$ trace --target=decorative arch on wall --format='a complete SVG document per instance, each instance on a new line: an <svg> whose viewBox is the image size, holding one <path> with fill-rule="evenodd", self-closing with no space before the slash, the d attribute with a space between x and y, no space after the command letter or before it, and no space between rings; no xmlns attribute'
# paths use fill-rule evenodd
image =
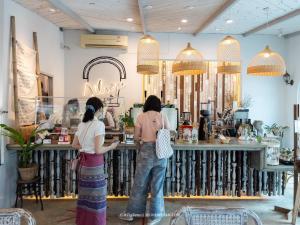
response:
<svg viewBox="0 0 300 225"><path fill-rule="evenodd" d="M121 80L126 79L126 72L125 67L122 62L117 59L113 57L106 56L102 56L93 59L87 63L83 70L83 79L89 81L89 77L90 71L93 67L99 64L108 63L114 66L118 69L120 77L120 81L123 81Z"/></svg>

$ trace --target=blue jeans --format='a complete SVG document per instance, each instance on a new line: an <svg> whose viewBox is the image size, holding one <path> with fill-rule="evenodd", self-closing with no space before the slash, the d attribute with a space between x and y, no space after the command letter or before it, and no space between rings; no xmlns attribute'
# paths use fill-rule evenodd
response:
<svg viewBox="0 0 300 225"><path fill-rule="evenodd" d="M135 178L127 208L127 213L136 216L144 216L146 210L146 206L149 187L151 192L150 209L150 216L152 219L162 217L165 213L163 193L163 188L167 163L167 159L158 159L156 155L155 148L155 143L144 143L141 147L137 157L137 163L135 173Z"/></svg>

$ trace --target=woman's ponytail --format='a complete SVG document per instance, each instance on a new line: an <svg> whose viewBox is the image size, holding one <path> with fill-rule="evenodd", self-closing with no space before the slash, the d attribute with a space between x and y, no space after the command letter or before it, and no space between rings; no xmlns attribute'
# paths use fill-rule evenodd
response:
<svg viewBox="0 0 300 225"><path fill-rule="evenodd" d="M93 98L89 98L86 103L86 110L83 117L83 122L87 122L93 120L96 112L100 109L103 108L103 104L101 100L100 99L96 97L91 97Z"/></svg>

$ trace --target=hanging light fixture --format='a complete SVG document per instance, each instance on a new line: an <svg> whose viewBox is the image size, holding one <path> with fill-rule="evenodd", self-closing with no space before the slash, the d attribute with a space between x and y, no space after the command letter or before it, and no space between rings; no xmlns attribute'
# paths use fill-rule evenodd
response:
<svg viewBox="0 0 300 225"><path fill-rule="evenodd" d="M247 73L252 75L265 76L280 76L284 74L286 70L286 67L284 59L277 53L273 51L268 47L270 46L266 46L264 50L258 53L252 60L247 69Z"/></svg>
<svg viewBox="0 0 300 225"><path fill-rule="evenodd" d="M138 44L137 61L137 73L148 75L158 74L159 72L159 43L156 39L149 35L144 35L140 40Z"/></svg>
<svg viewBox="0 0 300 225"><path fill-rule="evenodd" d="M286 71L286 68L284 59L277 53L273 51L268 47L270 46L266 46L264 50L260 52L253 58L251 62L248 66L247 71L248 74L262 76L279 76L283 75ZM267 27L269 27L269 7L266 7L262 9L266 12L267 20Z"/></svg>
<svg viewBox="0 0 300 225"><path fill-rule="evenodd" d="M240 74L241 70L240 46L239 42L236 39L231 36L227 36L222 40L221 40L218 47L217 56L218 65L217 70L218 73L227 74Z"/></svg>
<svg viewBox="0 0 300 225"><path fill-rule="evenodd" d="M206 66L204 62L203 57L200 52L193 48L192 48L190 43L188 43L186 48L181 51L177 56L176 59L173 64L172 69L173 74L178 75L195 75L202 74L206 72Z"/></svg>

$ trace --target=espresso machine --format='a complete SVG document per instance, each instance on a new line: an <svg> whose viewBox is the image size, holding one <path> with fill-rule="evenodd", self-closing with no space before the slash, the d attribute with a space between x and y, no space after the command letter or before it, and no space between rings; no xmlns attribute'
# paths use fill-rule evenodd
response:
<svg viewBox="0 0 300 225"><path fill-rule="evenodd" d="M208 140L212 132L212 126L210 116L211 118L211 103L209 100L208 102L202 103L201 104L200 117L199 122L199 126L198 139L201 140ZM205 106L207 107L204 107Z"/></svg>

